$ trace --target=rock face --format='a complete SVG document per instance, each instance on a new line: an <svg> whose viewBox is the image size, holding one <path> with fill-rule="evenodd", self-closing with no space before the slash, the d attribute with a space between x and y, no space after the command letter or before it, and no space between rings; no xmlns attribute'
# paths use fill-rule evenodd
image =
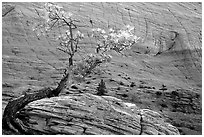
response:
<svg viewBox="0 0 204 137"><path fill-rule="evenodd" d="M111 135L115 134L126 135L179 135L179 130L170 124L165 122L163 118L159 113L152 111L148 109L140 109L133 104L129 103L125 103L121 100L114 97L108 96L99 96L87 93L85 94L74 94L67 96L63 96L50 98L46 98L41 100L35 101L27 105L19 114L25 116L18 119L28 126L30 130L31 128L35 134L60 134L83 135L87 134L92 135L97 135L101 134L106 135Z"/></svg>
<svg viewBox="0 0 204 137"><path fill-rule="evenodd" d="M93 53L96 43L91 36L91 28L102 28L106 30L112 27L120 28L126 25L134 26L136 35L141 38L141 42L137 44L130 50L125 53L126 57L111 53L113 57L111 63L105 65L106 72L102 74L96 73L84 81L80 82L78 87L71 87L81 93L94 93L101 78L103 78L106 83L108 94L136 104L140 108L145 108L160 112L175 126L179 129L180 134L202 134L202 53L202 3L179 2L161 3L141 3L137 2L129 3L121 3L116 2L110 3L68 3L57 3L64 7L67 12L72 12L75 18L80 21L78 29L85 34L85 39L79 43L82 52L73 59L80 60L82 55L89 53ZM25 93L31 93L35 90L45 87L55 87L62 77L67 61L67 55L55 48L60 44L56 41L57 33L51 33L48 37L42 36L38 37L33 30L33 26L42 20L44 3L35 3L7 2L2 4L2 112L10 99L16 98ZM162 133L168 133L157 128L156 123L166 123L159 119L157 114L147 110L142 111L138 108L136 117L143 116L134 121L139 121L137 129L130 133L140 134L141 129L143 129L141 133L149 133L150 131L156 135L158 130ZM36 118L43 121L36 126L31 124L36 129L41 125L40 129L44 126L43 119L36 116L41 112L45 112L44 108L48 109L50 104L57 104L66 108L63 104L59 104L56 98L41 100L36 102L41 103L41 107L35 102L32 106L38 108L27 113L34 113ZM155 122L143 124L141 124L154 114ZM88 94L77 96L79 98L94 97ZM65 98L74 98L76 95L68 97L59 97L58 100L65 100ZM165 90L160 90L162 85L166 85ZM110 130L105 131L103 128L103 133L110 133ZM55 130L47 128L55 134ZM73 92L69 89L66 94ZM159 128L166 127L160 124ZM102 115L103 111L97 110ZM126 113L133 113L131 110ZM128 131L132 128L128 126ZM43 133L49 133L43 130ZM101 99L105 100L106 96ZM154 93L158 93L157 97ZM40 134L40 130L36 131ZM31 107L32 102L28 107ZM120 133L126 133L125 131ZM82 129L84 128L76 127Z"/></svg>
<svg viewBox="0 0 204 137"><path fill-rule="evenodd" d="M202 86L201 76L202 68L202 48L202 12L201 3L134 3L57 3L64 7L67 12L72 12L75 18L80 20L79 28L85 35L85 39L79 44L82 49L82 53L91 53L96 44L91 35L91 29L100 27L106 30L112 27L120 28L128 24L134 26L136 35L142 39L142 42L130 49L135 53L127 56L130 58L123 58L113 55L113 62L128 63L128 68L123 68L123 71L128 70L133 67L135 73L131 72L132 79L135 81L142 79L152 79L151 84L156 83L155 86L161 83L173 87L185 87L190 89L194 88L200 90ZM43 10L44 3L2 3L2 10L3 15L2 20L2 68L3 72L2 74L4 83L13 85L13 88L17 88L23 85L42 86L49 86L55 84L61 77L62 71L60 70L66 66L67 55L56 49L57 45L56 38L51 33L49 37L40 36L39 38L33 30L33 26L37 23L42 20ZM150 56L142 56L148 46L149 54L154 56L160 49L163 54L157 58ZM114 65L118 68L114 71L119 71L118 66ZM93 26L90 22L90 18L93 22ZM142 70L146 71L141 73Z"/></svg>

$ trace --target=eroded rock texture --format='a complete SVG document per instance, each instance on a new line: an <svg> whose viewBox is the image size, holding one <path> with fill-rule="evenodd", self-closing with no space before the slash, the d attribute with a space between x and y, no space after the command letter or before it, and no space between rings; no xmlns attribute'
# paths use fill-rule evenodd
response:
<svg viewBox="0 0 204 137"><path fill-rule="evenodd" d="M49 99L47 98L41 100L35 101L27 105L19 114L24 116L20 118L25 125L29 126L29 129L35 130L31 133L40 134L70 134L74 135L78 134L80 135L87 134L100 135L98 134L111 135L115 134L126 135L156 135L160 134L173 135L179 134L178 129L168 123L164 121L163 117L159 113L146 109L140 109L133 104L129 103L125 103L121 100L114 97L108 96L98 96L91 94L85 93L87 94L74 94L67 96L54 97Z"/></svg>
<svg viewBox="0 0 204 137"><path fill-rule="evenodd" d="M132 49L126 52L124 57L114 53L110 53L113 57L112 61L104 67L103 66L99 69L105 69L104 73L96 73L78 84L75 91L66 90L63 94L81 92L95 94L97 86L102 77L106 83L109 96L114 96L123 100L134 103L142 108L151 109L165 115L173 125L177 127L181 134L202 134L202 107L201 103L202 91L202 3L197 3L121 3L57 3L64 7L66 11L73 13L74 17L80 20L79 28L85 35L85 39L79 44L82 52L73 59L80 60L83 55L87 53L93 53L96 43L91 37L91 28L100 28L106 29L113 27L119 28L125 25L131 25L135 27L135 32L141 39L140 43L134 45ZM63 70L67 65L67 55L56 49L59 43L55 40L58 35L58 31L49 34L49 36L37 36L33 30L33 26L42 20L44 3L9 3L2 3L2 113L9 100L45 87L56 87L63 74ZM157 113L152 114L147 111L144 111L142 120L145 121L154 114L156 118L152 124L144 124L143 132L141 132L141 125L139 114L142 114L139 108L135 117L136 127L128 127L130 131L120 131L120 133L145 133L150 134L150 132L156 134L159 132L168 134L167 130L167 126L160 124L157 129L155 124L159 121ZM36 103L31 105L37 108L29 112L35 114L32 119L37 118L37 114L41 112L45 113L44 109L48 109L48 105L42 106L48 104L57 104L57 98L43 100L47 103L38 106ZM85 98L89 96L95 99L97 97L88 94L81 95L77 98ZM41 125L45 125L44 118L38 117L42 122L38 125L41 130ZM102 128L104 134L114 132ZM77 134L83 133L84 129L78 126L79 131ZM59 100L65 100L65 98L74 98L74 96L67 97L60 97ZM59 132L59 128L56 130L50 130L54 134ZM37 129L35 123L30 122L29 126L33 126ZM111 129L116 133L116 127L108 127ZM164 84L166 90L160 90ZM89 110L85 110L84 114L89 114ZM87 130L84 134L90 132L95 130ZM163 125L166 129L159 130ZM77 130L69 131L74 134ZM46 115L51 115L51 113L46 112ZM104 112L97 109L97 112ZM131 110L126 113L133 113ZM60 106L67 107L62 104ZM104 97L102 102L105 102ZM82 107L84 102L81 102Z"/></svg>

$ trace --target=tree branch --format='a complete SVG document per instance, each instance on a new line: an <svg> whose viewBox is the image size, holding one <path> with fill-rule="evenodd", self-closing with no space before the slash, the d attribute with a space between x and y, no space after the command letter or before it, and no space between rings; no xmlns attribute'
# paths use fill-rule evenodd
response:
<svg viewBox="0 0 204 137"><path fill-rule="evenodd" d="M51 30L53 28L55 24L60 20L56 18L56 21L54 22L50 28Z"/></svg>

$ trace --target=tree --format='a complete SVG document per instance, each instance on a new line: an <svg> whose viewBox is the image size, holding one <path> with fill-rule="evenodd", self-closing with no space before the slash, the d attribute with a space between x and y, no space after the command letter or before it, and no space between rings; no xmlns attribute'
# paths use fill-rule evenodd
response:
<svg viewBox="0 0 204 137"><path fill-rule="evenodd" d="M45 15L43 21L44 22L39 23L35 26L33 30L38 34L36 35L43 35L47 34L51 31L56 31L56 29L58 29L60 34L58 37L59 42L59 46L58 48L59 50L64 52L69 55L69 60L68 58L69 63L69 67L72 66L73 66L73 58L79 47L78 46L79 41L83 39L84 35L78 30L77 31L77 27L76 23L80 21L79 20L73 19L71 13L67 12L61 7L53 3L49 3L46 3L44 7L45 11Z"/></svg>
<svg viewBox="0 0 204 137"><path fill-rule="evenodd" d="M99 95L100 96L105 94L106 92L107 94L107 91L105 83L103 80L103 78L98 85L97 90L97 95Z"/></svg>
<svg viewBox="0 0 204 137"><path fill-rule="evenodd" d="M79 47L78 46L80 40L84 37L82 33L77 30L77 26L75 23L79 21L72 18L72 14L64 11L63 8L53 3L45 3L45 16L44 20L45 22L37 24L34 29L38 36L42 34L46 35L52 30L54 31L61 28L60 35L58 38L59 42L59 46L58 49L68 54L68 59L69 65L65 70L64 75L58 85L55 89L48 88L44 88L33 93L23 95L11 101L9 101L4 111L2 122L3 123L2 128L4 129L17 131L23 134L32 134L32 131L25 125L17 120L19 116L18 111L25 107L29 103L33 101L48 97L48 98L58 96L61 91L66 87L67 82L70 78L70 75L76 71L81 72L77 74L79 74L83 77L85 77L91 73L94 68L105 62L109 62L111 60L111 56L106 54L106 51L113 50L119 53L124 54L122 53L125 49L132 48L130 47L140 39L135 35L134 35L132 31L135 28L128 25L123 30L117 29L110 29L106 33L105 30L99 28L93 30L93 36L97 41L96 54L89 54L82 59L82 62L77 63L74 67L73 58L76 52L78 52ZM105 86L105 83L101 80L100 88L97 89L100 90L102 86L102 93Z"/></svg>

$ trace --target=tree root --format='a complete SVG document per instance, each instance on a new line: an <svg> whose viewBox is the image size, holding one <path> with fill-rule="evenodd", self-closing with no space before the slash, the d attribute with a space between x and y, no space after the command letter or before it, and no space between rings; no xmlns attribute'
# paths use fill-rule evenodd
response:
<svg viewBox="0 0 204 137"><path fill-rule="evenodd" d="M15 99L11 101L9 101L4 111L2 122L2 129L6 130L10 130L23 134L33 134L33 132L31 132L27 126L17 120L18 115L18 111L25 107L30 102L45 98L49 98L51 97L58 96L61 91L66 87L66 83L68 80L70 75L69 71L61 80L57 88L55 89L48 88L44 88L35 92L35 93L30 94L26 94Z"/></svg>

